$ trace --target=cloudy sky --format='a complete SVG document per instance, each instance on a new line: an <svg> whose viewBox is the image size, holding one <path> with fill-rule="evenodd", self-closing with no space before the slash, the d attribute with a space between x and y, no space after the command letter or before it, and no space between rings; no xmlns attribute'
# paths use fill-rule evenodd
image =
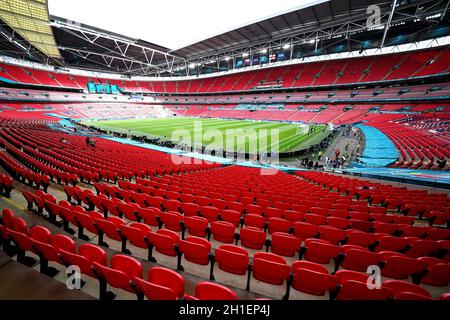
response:
<svg viewBox="0 0 450 320"><path fill-rule="evenodd" d="M78 0L74 1L48 0L50 14L79 22L131 37L144 40L173 49L177 49L207 38L265 18L316 2L321 2L325 0L249 0L245 1L239 0L161 0Z"/></svg>

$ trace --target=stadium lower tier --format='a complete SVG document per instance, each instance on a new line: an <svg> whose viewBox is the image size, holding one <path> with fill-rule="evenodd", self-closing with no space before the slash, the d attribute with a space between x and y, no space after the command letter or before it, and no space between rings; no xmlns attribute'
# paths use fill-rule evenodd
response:
<svg viewBox="0 0 450 320"><path fill-rule="evenodd" d="M450 260L449 198L447 194L410 189L318 172L298 172L294 176L279 171L272 175L261 175L258 169L233 166L212 168L202 171L160 175L146 178L120 180L116 183L106 182L64 187L64 194L52 186L45 192L16 183L9 204L22 201L28 209L20 213L4 209L1 216L0 233L4 251L17 255L18 262L33 266L47 276L55 276L55 271L78 265L85 281L95 288L93 295L100 299L111 299L113 293L120 299L146 298L151 300L168 299L301 299L376 300L447 299L449 290ZM381 273L380 287L376 290L367 288L368 268L378 267ZM186 277L197 279L193 288L185 286Z"/></svg>
<svg viewBox="0 0 450 320"><path fill-rule="evenodd" d="M283 109L250 110L231 105L221 106L191 106L155 105L128 103L98 103L46 104L32 103L28 104L18 103L4 103L0 108L0 118L12 120L25 119L43 120L56 124L59 118L68 118L80 120L91 120L151 118L162 118L175 117L180 119L169 119L151 120L164 122L191 121L183 118L217 118L205 120L212 122L222 119L253 120L253 126L261 126L260 121L275 121L288 123L279 125L289 129L289 123L344 125L359 123L379 129L394 143L400 157L392 166L401 168L420 169L449 169L448 159L450 155L448 150L449 140L448 122L449 116L447 105L415 105L412 110L402 112L394 111L393 105L383 105L381 109L372 109L370 105L349 106L337 105L320 106L316 105L306 105L307 109L298 110L295 105L285 105ZM138 130L138 134L151 134L154 130L158 135L167 136L173 128L169 127ZM286 151L302 145L301 138L296 135L286 140ZM145 123L150 120L143 119L134 121ZM129 125L121 129L131 130ZM252 123L245 120L245 124Z"/></svg>
<svg viewBox="0 0 450 320"><path fill-rule="evenodd" d="M209 162L177 164L165 154L98 138L95 146L86 144L85 137L51 130L45 121L3 120L1 135L1 165L7 173L1 175L1 186L13 200L0 203L29 209L20 216L7 209L2 212L0 231L4 251L16 253L18 262L29 264L30 259L39 260L39 271L53 277L56 269L78 265L84 276L93 282L99 299L111 299L110 289L121 298L133 296L151 299L223 299L252 298L291 299L438 299L449 291L450 259L449 199L447 194L412 189L318 172L298 172L294 175L278 171L262 175L260 169L236 166L223 166ZM380 268L381 288L374 291L367 288L367 267ZM198 277L193 291L185 292L183 276L172 269ZM143 261L155 262L144 277ZM106 249L113 251L108 260L105 256ZM34 222L29 228L26 220L32 217Z"/></svg>

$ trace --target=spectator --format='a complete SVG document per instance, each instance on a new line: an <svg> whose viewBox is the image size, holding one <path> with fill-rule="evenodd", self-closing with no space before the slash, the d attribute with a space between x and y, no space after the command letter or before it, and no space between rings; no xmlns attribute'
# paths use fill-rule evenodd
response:
<svg viewBox="0 0 450 320"><path fill-rule="evenodd" d="M86 145L89 146L90 145L90 141L89 137L86 137L85 142L86 140Z"/></svg>

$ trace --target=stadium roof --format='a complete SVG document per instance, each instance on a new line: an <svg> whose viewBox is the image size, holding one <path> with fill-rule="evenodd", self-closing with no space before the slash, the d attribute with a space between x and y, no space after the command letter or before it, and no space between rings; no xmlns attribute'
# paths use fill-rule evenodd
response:
<svg viewBox="0 0 450 320"><path fill-rule="evenodd" d="M212 37L177 50L173 53L186 57L194 57L197 55L203 55L206 53L235 48L243 45L254 44L260 42L265 42L295 34L311 31L316 31L318 27L330 24L340 23L344 20L354 22L367 19L367 6L374 4L378 5L383 12L387 11L393 1L387 0L378 1L370 0L343 0L337 1L319 0L314 3L306 6L302 6L292 11L288 12L246 25L231 31Z"/></svg>
<svg viewBox="0 0 450 320"><path fill-rule="evenodd" d="M0 19L4 21L13 31L17 33L37 49L49 57L56 58L60 58L60 54L57 47L51 28L49 25L49 14L46 0L2 0L0 3Z"/></svg>
<svg viewBox="0 0 450 320"><path fill-rule="evenodd" d="M262 52L266 54L275 53L282 49L286 50L286 59L323 54L367 49L412 42L449 35L450 31L449 18L449 0L319 0L311 5L299 7L294 10L261 20L172 51L167 48L151 43L57 17L51 16L51 24L58 48L64 60L65 66L121 73L131 75L169 76L178 75L191 75L232 69L236 67L236 61L245 57L257 57ZM378 25L368 25L367 21L373 10L367 10L372 5L379 7L380 19ZM5 51L0 41L0 52L10 55L10 47ZM0 35L3 29L0 24ZM5 39L10 42L10 38Z"/></svg>

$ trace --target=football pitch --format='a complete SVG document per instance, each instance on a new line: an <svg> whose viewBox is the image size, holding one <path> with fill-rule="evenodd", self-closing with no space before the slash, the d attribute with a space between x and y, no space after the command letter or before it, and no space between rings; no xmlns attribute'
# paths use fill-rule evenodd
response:
<svg viewBox="0 0 450 320"><path fill-rule="evenodd" d="M325 125L308 125L263 121L254 121L219 119L179 118L148 118L146 119L120 120L92 121L85 121L83 124L108 131L112 131L134 135L162 139L193 146L207 146L212 149L241 152L276 152L280 153L305 149L320 142L330 133L330 129Z"/></svg>

